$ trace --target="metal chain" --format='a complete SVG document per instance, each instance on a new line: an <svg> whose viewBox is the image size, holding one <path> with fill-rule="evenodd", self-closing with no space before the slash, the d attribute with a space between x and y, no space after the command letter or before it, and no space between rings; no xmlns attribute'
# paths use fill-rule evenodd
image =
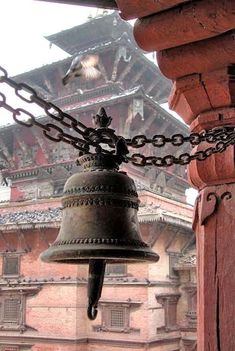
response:
<svg viewBox="0 0 235 351"><path fill-rule="evenodd" d="M130 139L126 139L127 145L135 148L139 148L143 147L148 144L152 144L152 146L160 148L165 146L168 142L174 146L182 146L185 142L189 142L193 146L199 145L201 142L205 141L209 143L214 143L221 140L225 137L225 138L235 132L235 128L230 126L215 128L208 131L204 131L200 133L192 133L188 136L184 136L181 134L175 134L171 137L167 137L163 135L154 135L150 140L144 135L137 135Z"/></svg>
<svg viewBox="0 0 235 351"><path fill-rule="evenodd" d="M107 144L111 149L115 149L115 139L117 142L118 138L112 129L106 128L97 129L93 128L88 128L82 123L75 118L64 112L56 105L41 98L33 88L24 83L17 83L9 77L7 71L0 66L0 83L4 83L13 88L17 97L29 104L33 103L42 108L47 116L58 123L63 127L71 129L80 134L82 138L68 134L60 127L52 123L42 124L33 114L22 108L14 108L7 103L6 96L0 91L0 107L12 113L13 118L16 123L28 128L35 126L41 128L45 137L54 142L60 142L62 141L71 145L82 152L89 152L90 145L99 149L99 152L115 152L102 149L100 144ZM127 146L134 148L141 148L148 144L158 148L164 147L168 143L178 147L188 142L193 146L197 146L202 142L206 142L214 145L204 150L195 152L194 154L184 153L177 157L168 154L164 157L150 156L145 156L139 153L133 154L125 159L136 166L147 166L168 167L174 164L181 165L187 165L193 160L205 160L213 154L220 153L226 150L227 146L235 144L235 127L229 126L216 128L198 133L192 133L186 137L181 134L175 134L171 137L167 137L163 135L155 135L151 138L148 138L144 135L137 135L130 139L124 139Z"/></svg>
<svg viewBox="0 0 235 351"><path fill-rule="evenodd" d="M147 156L147 157L143 155L138 153L134 154L130 157L128 157L128 161L135 165L140 167L149 166L153 165L159 167L169 167L174 164L181 165L188 165L191 161L195 160L202 161L209 157L213 154L220 153L226 150L229 145L235 145L235 132L225 141L220 141L216 143L214 147L208 147L207 149L195 152L194 154L184 153L177 157L170 155L166 155L165 157Z"/></svg>
<svg viewBox="0 0 235 351"><path fill-rule="evenodd" d="M64 112L58 107L52 103L41 98L32 87L24 83L17 83L8 76L7 72L4 68L0 67L0 83L5 83L14 89L16 95L22 100L30 104L34 103L43 109L47 116L61 124L61 125L74 130L85 138L89 129L75 118ZM50 123L43 124L39 122L33 114L22 108L14 108L7 103L5 95L0 92L0 108L3 108L12 113L12 116L15 122L25 127L29 127L36 126L42 129L44 136L52 141L57 142L63 141L70 144L81 151L87 151L88 147L87 141L77 137L75 137L64 132L63 129L54 124ZM28 120L24 121L25 116Z"/></svg>

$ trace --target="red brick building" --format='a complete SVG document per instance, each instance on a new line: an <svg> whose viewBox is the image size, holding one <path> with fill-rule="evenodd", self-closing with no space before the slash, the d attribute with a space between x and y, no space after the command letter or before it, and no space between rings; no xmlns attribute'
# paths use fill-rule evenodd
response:
<svg viewBox="0 0 235 351"><path fill-rule="evenodd" d="M99 315L93 323L86 318L87 267L41 263L39 256L57 236L61 218L60 200L65 180L80 169L76 166L77 150L66 144L54 143L43 137L40 131L34 128L28 129L15 124L0 128L0 159L3 165L8 160L7 168L3 173L10 183L10 200L0 202L0 273L0 350L9 351L60 351L131 350L195 351L196 312L195 239L191 227L192 208L185 203L185 191L188 185L185 179L185 168L176 166L167 169L139 168L128 165L123 168L135 179L141 201L139 216L142 236L161 257L157 264L109 265L106 272L105 284L99 306ZM160 103L165 102L170 90L170 83L160 75L154 64L149 61L135 43L130 26L114 14L92 19L84 24L47 37L50 42L60 47L70 55L92 53L99 55L99 69L103 75L93 83L76 80L65 88L60 81L71 62L71 57L17 76L15 80L27 83L37 90L42 97L51 101L87 125L91 125L91 116L96 113L99 106L104 106L113 119L112 127L116 129L118 134L126 136L163 134L170 135L177 133L188 134L187 128L161 108ZM156 151L161 155L178 151L168 146ZM149 155L154 151L146 146L144 152ZM41 116L41 122L47 121L49 117Z"/></svg>

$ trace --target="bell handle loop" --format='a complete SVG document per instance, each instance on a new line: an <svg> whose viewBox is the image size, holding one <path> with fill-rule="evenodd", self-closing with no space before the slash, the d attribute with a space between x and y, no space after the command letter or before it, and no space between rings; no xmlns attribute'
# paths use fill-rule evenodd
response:
<svg viewBox="0 0 235 351"><path fill-rule="evenodd" d="M101 296L102 289L103 285L105 270L106 261L102 259L93 259L89 260L89 268L88 289L88 307L87 312L88 318L93 321L96 317L98 312L97 309L98 303Z"/></svg>
<svg viewBox="0 0 235 351"><path fill-rule="evenodd" d="M87 310L87 314L89 319L91 320L95 320L97 316L98 312L97 310L97 306L93 306L92 304L89 304Z"/></svg>

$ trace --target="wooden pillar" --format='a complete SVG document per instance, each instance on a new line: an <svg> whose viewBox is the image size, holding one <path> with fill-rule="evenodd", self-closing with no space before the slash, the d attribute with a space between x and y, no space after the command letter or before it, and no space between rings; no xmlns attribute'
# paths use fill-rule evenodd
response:
<svg viewBox="0 0 235 351"><path fill-rule="evenodd" d="M195 213L193 226L197 236L197 252L198 304L197 310L198 316L198 350L213 350L218 351L235 350L235 272L235 187L234 146L230 146L225 152L214 155L202 162L193 162L189 167L189 176L191 183L199 188L200 192L195 208ZM213 110L212 112L202 114L191 124L195 127L192 129L197 131L219 125L226 124L226 116L231 124L235 125L235 108Z"/></svg>
<svg viewBox="0 0 235 351"><path fill-rule="evenodd" d="M169 78L173 80L173 86L169 102L171 108L180 114L193 132L199 132L203 130L226 125L235 125L235 1L229 0L214 0L194 1L166 0L161 2L149 0L144 2L139 0L116 0L122 15L124 19L139 18L135 23L134 30L135 39L140 47L148 51L157 51L157 56L160 69ZM198 316L198 351L229 351L235 350L235 200L235 185L234 146L230 146L225 152L216 154L203 161L193 161L188 168L189 180L199 191L199 195L195 210L194 227L197 236L198 280L197 310ZM194 151L205 149L209 145L202 143Z"/></svg>

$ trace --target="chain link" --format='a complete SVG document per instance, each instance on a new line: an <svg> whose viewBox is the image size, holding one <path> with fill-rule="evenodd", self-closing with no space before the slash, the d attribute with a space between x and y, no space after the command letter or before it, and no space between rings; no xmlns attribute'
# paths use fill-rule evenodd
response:
<svg viewBox="0 0 235 351"><path fill-rule="evenodd" d="M226 140L228 136L235 132L235 128L230 126L225 126L227 127L222 127L213 129L208 131L204 131L200 133L192 133L188 136L184 136L181 134L175 134L168 138L163 135L154 135L150 140L144 135L137 135L130 139L126 139L127 145L133 148L139 148L143 147L147 144L151 144L155 147L159 148L164 147L168 142L174 146L182 146L185 142L189 142L192 146L196 146L205 141L208 143L214 143L221 140Z"/></svg>
<svg viewBox="0 0 235 351"><path fill-rule="evenodd" d="M185 153L181 154L178 158L172 155L167 155L164 157L149 156L147 157L141 154L134 154L130 157L128 157L128 161L137 166L141 167L153 165L159 167L168 167L174 164L181 165L188 165L191 161L196 160L201 161L205 160L212 155L217 153L221 153L226 150L228 146L235 144L235 133L233 133L224 141L218 141L213 147L209 147L204 150L198 151L193 154Z"/></svg>
<svg viewBox="0 0 235 351"><path fill-rule="evenodd" d="M11 113L15 122L27 128L35 126L40 128L46 138L54 142L64 142L71 145L82 152L89 152L90 145L97 149L99 146L99 152L113 152L101 148L100 144L106 144L113 150L116 146L117 141L120 137L115 135L114 130L107 128L88 128L82 123L62 110L51 102L47 101L40 97L34 89L25 83L18 83L8 77L7 71L0 66L0 83L5 83L10 87L14 89L16 96L26 103L30 104L34 103L42 109L48 117L62 126L74 131L82 136L82 138L68 134L60 127L52 123L43 124L33 114L22 108L14 108L7 103L6 96L0 91L0 108L3 108ZM214 144L204 150L198 151L193 154L188 153L184 153L177 157L173 155L167 155L163 157L151 156L145 156L139 153L135 153L126 159L134 165L141 167L148 166L169 167L174 164L179 165L186 165L195 160L202 161L214 154L224 152L228 146L235 144L235 127L231 126L226 126L217 128L199 133L192 133L186 137L179 133L168 137L160 134L148 139L145 135L137 135L130 139L123 139L127 146L138 149L150 144L154 147L159 148L163 147L167 144L171 144L177 148L187 142L194 146L196 146L203 142Z"/></svg>

